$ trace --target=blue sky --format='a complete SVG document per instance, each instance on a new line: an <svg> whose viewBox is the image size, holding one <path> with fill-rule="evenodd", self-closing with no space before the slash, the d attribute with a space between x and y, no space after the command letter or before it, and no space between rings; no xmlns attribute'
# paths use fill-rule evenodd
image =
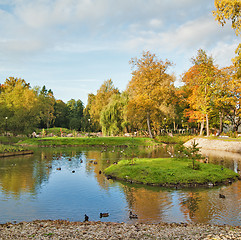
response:
<svg viewBox="0 0 241 240"><path fill-rule="evenodd" d="M2 83L10 76L22 78L30 83L32 87L45 85L54 92L55 99L61 99L66 102L72 98L82 100L86 105L88 93L95 93L104 81L111 78L115 86L124 91L131 78L131 67L129 62L132 57L140 57L143 51L149 50L163 60L169 59L175 65L169 70L176 75L177 80L176 85L180 85L180 75L191 66L190 59L196 55L198 49L202 48L215 59L215 63L221 66L227 66L231 64L231 59L240 40L229 25L222 27L217 23L212 15L214 8L214 0L0 0L0 82Z"/></svg>

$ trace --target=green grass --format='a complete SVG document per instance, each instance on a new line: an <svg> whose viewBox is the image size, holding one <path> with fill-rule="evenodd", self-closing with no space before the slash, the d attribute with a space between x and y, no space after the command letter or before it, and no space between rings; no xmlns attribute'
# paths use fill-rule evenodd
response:
<svg viewBox="0 0 241 240"><path fill-rule="evenodd" d="M76 146L74 145L81 146L151 146L159 144L154 140L149 138L144 138L114 137L97 137L93 138L89 137L78 138L72 137L47 137L45 138L34 138L28 139L20 143L21 144L33 146L54 146L69 145Z"/></svg>
<svg viewBox="0 0 241 240"><path fill-rule="evenodd" d="M60 138L61 134L61 130L64 135L72 133L75 131L73 130L72 130L65 128L55 127L53 128L44 129L44 130L46 134L46 135L51 134L56 135L54 136L59 136ZM38 131L36 132L41 133L43 129L38 129Z"/></svg>
<svg viewBox="0 0 241 240"><path fill-rule="evenodd" d="M0 144L12 144L16 143L20 141L26 140L28 138L26 137L18 137L10 136L12 137L4 136L0 136Z"/></svg>
<svg viewBox="0 0 241 240"><path fill-rule="evenodd" d="M164 159L142 159L126 160L122 160L116 165L112 165L106 169L105 169L104 173L113 177L120 180L131 181L139 183L165 186L182 185L193 185L195 184L204 185L211 182L211 183L215 184L224 182L229 179L235 180L239 175L229 169L225 168L224 167L222 171L222 167L218 165L200 163L200 170L193 170L190 166L192 161L187 159L181 160L170 158Z"/></svg>
<svg viewBox="0 0 241 240"><path fill-rule="evenodd" d="M191 139L195 137L196 136L184 135L174 135L173 137L166 135L164 136L157 136L156 139L159 143L160 142L168 144L182 144Z"/></svg>
<svg viewBox="0 0 241 240"><path fill-rule="evenodd" d="M26 149L20 146L5 145L1 144L0 145L0 153L6 153L13 152L17 152L26 150Z"/></svg>

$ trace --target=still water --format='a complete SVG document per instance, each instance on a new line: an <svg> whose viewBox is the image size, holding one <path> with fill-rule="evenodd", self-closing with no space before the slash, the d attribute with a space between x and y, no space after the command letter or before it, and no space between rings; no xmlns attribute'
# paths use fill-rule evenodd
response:
<svg viewBox="0 0 241 240"><path fill-rule="evenodd" d="M84 214L88 214L90 221L136 222L154 223L161 222L186 222L218 224L241 225L241 180L228 186L209 188L185 189L170 189L130 184L106 179L102 172L107 166L121 159L129 157L130 153L125 154L126 149L116 148L109 149L93 148L69 148L47 148L35 149L34 155L5 158L0 159L0 223L11 222L29 221L39 219L61 219L73 221L84 221ZM225 166L236 171L241 168L241 155L223 152L205 151L203 155L208 155L211 162ZM163 148L155 149L149 148L141 151L137 154L142 157L167 157L168 155ZM138 220L129 220L129 210L138 215ZM110 217L100 218L100 212L108 212ZM225 194L226 199L219 198L219 193Z"/></svg>

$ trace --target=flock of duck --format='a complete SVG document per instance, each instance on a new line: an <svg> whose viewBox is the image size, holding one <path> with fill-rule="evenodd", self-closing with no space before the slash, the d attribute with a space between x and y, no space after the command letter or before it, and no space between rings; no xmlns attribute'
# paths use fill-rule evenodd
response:
<svg viewBox="0 0 241 240"><path fill-rule="evenodd" d="M138 215L133 213L132 212L131 210L129 213L129 218L132 219L138 219ZM107 217L109 217L109 213L100 213L100 218ZM85 222L89 221L89 216L85 214L84 216L84 220Z"/></svg>
<svg viewBox="0 0 241 240"><path fill-rule="evenodd" d="M138 218L137 214L132 213L132 211L130 211L129 214L129 218L132 219L138 219ZM109 213L100 213L100 218L107 217L109 217ZM89 221L89 216L85 214L84 216L84 220L85 222ZM89 162L95 164L95 165L98 164L97 161L90 160ZM219 198L224 198L222 199L226 198L225 195L221 194L219 194ZM206 163L208 163L208 157L206 157L205 162ZM59 168L56 168L56 170L61 170L61 167L57 167ZM83 160L80 160L80 163L83 163ZM75 170L72 170L72 173L75 173ZM70 161L73 159L69 158L68 161ZM101 174L102 173L100 169L99 174ZM49 166L49 168L52 168L52 166ZM60 159L58 156L57 159ZM116 164L115 162L114 164Z"/></svg>
<svg viewBox="0 0 241 240"><path fill-rule="evenodd" d="M96 165L99 163L96 161L91 160L88 162L93 163ZM61 171L62 170L61 167L57 167L56 169L57 171ZM68 161L72 161L72 159L70 158L68 158ZM52 168L51 164L50 166L49 164L48 168ZM81 158L80 163L83 163L83 161ZM58 160L61 158L59 157L55 158ZM72 173L75 173L75 170L72 170ZM99 171L99 175L100 174L103 172ZM47 156L43 157L46 158L47 158Z"/></svg>

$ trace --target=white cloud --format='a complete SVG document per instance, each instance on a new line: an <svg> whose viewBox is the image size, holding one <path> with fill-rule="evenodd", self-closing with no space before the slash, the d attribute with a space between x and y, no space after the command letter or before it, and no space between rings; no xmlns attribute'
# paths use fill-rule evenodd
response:
<svg viewBox="0 0 241 240"><path fill-rule="evenodd" d="M218 64L226 65L233 56L234 50L238 41L230 26L223 28L214 20L212 13L214 1L206 0L198 1L186 0L52 0L0 0L0 54L1 69L8 69L7 74L20 74L24 79L27 75L29 80L33 79L52 79L53 83L50 87L54 89L54 82L62 78L78 79L99 78L98 84L108 76L110 78L115 77L120 79L120 85L124 85L130 71L128 61L132 57L139 56L143 50L149 50L163 58L167 58L174 62L178 73L188 69L189 59L194 56L199 48L204 48L216 58ZM63 83L59 82L58 88L61 88ZM91 87L97 83L91 82Z"/></svg>
<svg viewBox="0 0 241 240"><path fill-rule="evenodd" d="M211 53L216 63L221 67L226 67L232 64L232 58L236 57L235 56L235 51L239 43L238 41L235 41L231 43L230 44L222 42L218 42L216 46L211 50Z"/></svg>

